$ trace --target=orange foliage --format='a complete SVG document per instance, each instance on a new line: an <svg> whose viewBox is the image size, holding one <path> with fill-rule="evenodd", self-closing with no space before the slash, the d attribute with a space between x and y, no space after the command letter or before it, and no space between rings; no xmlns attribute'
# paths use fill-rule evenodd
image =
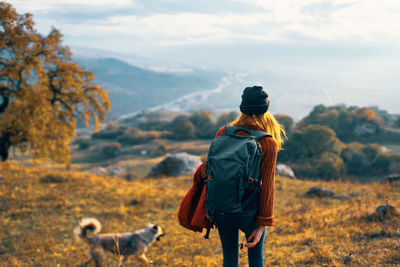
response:
<svg viewBox="0 0 400 267"><path fill-rule="evenodd" d="M71 61L71 53L68 47L62 45L62 35L58 30L53 28L47 36L43 36L34 30L34 22L30 14L19 15L9 3L0 2L0 96L2 101L0 105L0 155L4 162L8 157L8 150L13 146L24 150L28 149L36 158L50 158L56 161L67 163L70 159L68 143L73 136L76 128L75 124L78 118L83 118L83 122L87 125L92 117L97 128L98 121L105 120L105 115L109 108L108 92L97 84L93 84L94 75Z"/></svg>

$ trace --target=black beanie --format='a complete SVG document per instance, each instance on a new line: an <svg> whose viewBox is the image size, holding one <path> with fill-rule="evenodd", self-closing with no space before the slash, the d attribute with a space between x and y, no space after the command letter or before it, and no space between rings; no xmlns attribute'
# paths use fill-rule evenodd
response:
<svg viewBox="0 0 400 267"><path fill-rule="evenodd" d="M264 113L268 110L269 106L268 94L263 90L263 87L259 86L254 86L252 87L246 87L243 92L242 97L242 101L240 105L240 110L242 113L249 114L260 114Z"/></svg>

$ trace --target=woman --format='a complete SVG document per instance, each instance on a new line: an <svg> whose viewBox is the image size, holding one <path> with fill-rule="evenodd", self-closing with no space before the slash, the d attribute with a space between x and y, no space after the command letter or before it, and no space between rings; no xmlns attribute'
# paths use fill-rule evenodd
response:
<svg viewBox="0 0 400 267"><path fill-rule="evenodd" d="M268 95L261 86L246 87L242 95L242 101L240 107L242 113L237 119L230 123L230 125L243 127L252 130L261 130L270 135L261 138L259 141L263 154L259 173L262 181L262 186L259 194L258 203L254 203L257 207L257 213L251 212L244 212L240 214L224 214L223 218L215 218L223 250L223 266L238 266L238 259L239 229L245 233L247 241L245 245L248 249L248 254L249 266L253 267L258 266L263 266L263 246L266 226L273 226L274 222L273 212L274 200L274 191L275 169L277 154L281 149L283 142L283 137L286 137L284 129L268 111L269 105ZM221 128L217 133L216 137L225 133L225 129ZM235 134L244 135L249 135L243 131L239 131Z"/></svg>

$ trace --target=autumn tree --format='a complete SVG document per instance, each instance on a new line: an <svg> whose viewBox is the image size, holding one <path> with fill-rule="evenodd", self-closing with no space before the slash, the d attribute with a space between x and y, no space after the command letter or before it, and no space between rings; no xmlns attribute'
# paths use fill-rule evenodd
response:
<svg viewBox="0 0 400 267"><path fill-rule="evenodd" d="M172 133L172 134L171 138L179 140L184 140L194 138L196 129L192 122L190 121L188 117L184 115L179 115L181 116L177 116L170 124L169 127Z"/></svg>
<svg viewBox="0 0 400 267"><path fill-rule="evenodd" d="M216 131L215 126L212 120L212 116L210 112L205 110L201 111L194 111L189 118L190 122L194 125L196 134L197 137L202 138L213 138L215 135Z"/></svg>
<svg viewBox="0 0 400 267"><path fill-rule="evenodd" d="M343 105L339 105L327 107L323 105L316 105L310 114L301 120L296 126L296 128L302 128L310 125L317 124L327 126L335 131L339 139L343 141L348 141L357 140L361 137L368 137L376 135L382 130L382 120L375 113L372 109L356 107L347 107Z"/></svg>
<svg viewBox="0 0 400 267"><path fill-rule="evenodd" d="M340 141L336 136L335 132L331 129L325 126L319 125L311 125L299 130L295 131L292 135L290 139L285 143L284 150L279 155L281 160L290 162L291 161L295 161L300 159L304 159L316 157L320 157L324 152L331 152L335 154L340 154L343 145Z"/></svg>
<svg viewBox="0 0 400 267"><path fill-rule="evenodd" d="M284 114L276 114L275 117L279 123L283 125L285 129L286 134L290 134L293 126L294 122L293 118L288 115Z"/></svg>
<svg viewBox="0 0 400 267"><path fill-rule="evenodd" d="M232 112L225 112L219 115L216 122L217 130L221 127L233 121L238 117L238 113L234 111L230 111Z"/></svg>
<svg viewBox="0 0 400 267"><path fill-rule="evenodd" d="M31 15L27 14L20 15L9 3L0 2L0 154L3 161L7 161L10 148L14 147L24 150L29 150L35 158L49 158L59 162L68 163L70 159L69 141L74 135L78 118L83 120L88 127L90 119L97 126L98 122L105 119L105 115L109 108L109 102L107 91L98 85L93 83L94 75L80 67L71 60L71 52L67 46L62 45L62 36L59 30L53 28L47 36L43 36L34 29L35 25Z"/></svg>
<svg viewBox="0 0 400 267"><path fill-rule="evenodd" d="M343 147L343 143L337 138L335 132L328 127L320 125L310 125L302 129L296 131L290 136L289 140L285 143L284 150L280 152L278 156L280 161L289 163L298 177L314 177L328 179L336 179L344 173L345 167L343 160L340 157L340 153Z"/></svg>

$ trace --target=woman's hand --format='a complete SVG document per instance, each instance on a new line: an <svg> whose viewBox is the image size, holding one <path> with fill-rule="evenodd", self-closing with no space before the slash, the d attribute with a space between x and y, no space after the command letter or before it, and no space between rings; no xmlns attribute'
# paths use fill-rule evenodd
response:
<svg viewBox="0 0 400 267"><path fill-rule="evenodd" d="M261 237L264 231L265 227L266 226L258 226L256 230L254 230L247 240L247 243L244 245L249 248L256 246L260 240Z"/></svg>

